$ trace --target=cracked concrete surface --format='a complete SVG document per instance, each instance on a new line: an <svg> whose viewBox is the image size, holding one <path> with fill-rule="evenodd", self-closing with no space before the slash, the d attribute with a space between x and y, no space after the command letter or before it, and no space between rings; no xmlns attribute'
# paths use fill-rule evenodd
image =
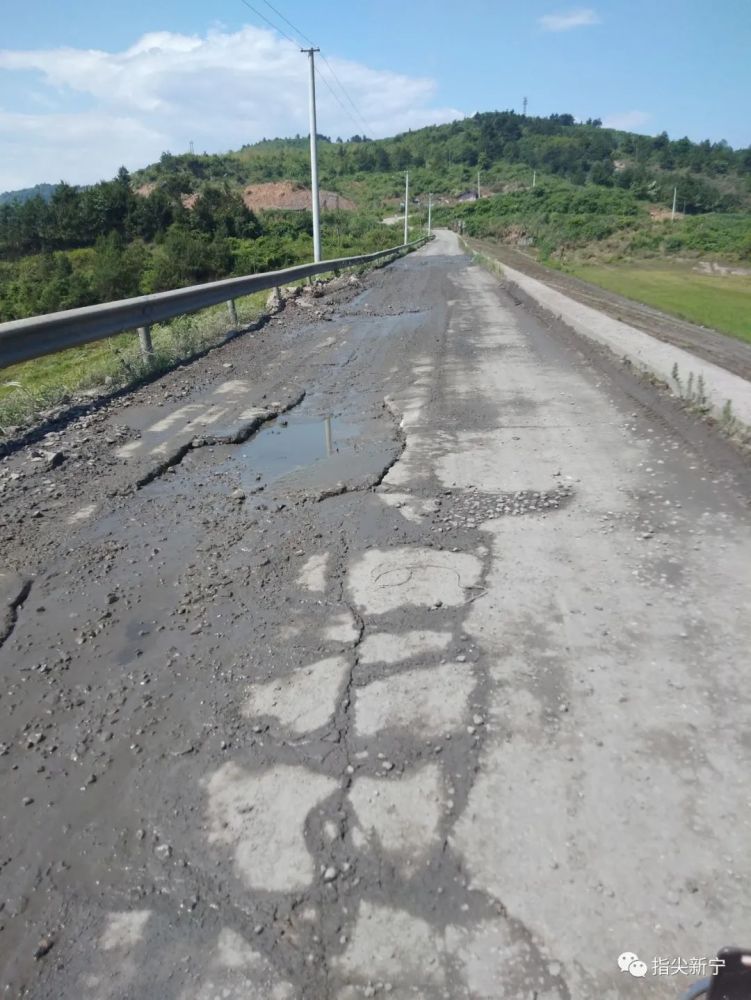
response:
<svg viewBox="0 0 751 1000"><path fill-rule="evenodd" d="M0 619L0 647L12 632L17 620L19 611L30 595L33 581L18 573L1 571L0 576L0 608L2 615Z"/></svg>
<svg viewBox="0 0 751 1000"><path fill-rule="evenodd" d="M348 581L350 591L357 604L370 614L380 614L408 605L434 606L463 604L466 598L466 589L475 585L480 575L480 564L472 554L443 552L430 549L410 548L383 551L373 550L366 552L350 570Z"/></svg>
<svg viewBox="0 0 751 1000"><path fill-rule="evenodd" d="M304 841L304 824L309 812L335 790L336 783L333 779L309 772L306 768L278 765L259 775L242 769L236 763L228 762L210 776L206 782L210 830L207 843L231 846L233 851L235 867L239 876L249 887L281 892L287 892L308 887L314 876L314 865Z"/></svg>
<svg viewBox="0 0 751 1000"><path fill-rule="evenodd" d="M0 464L5 497L3 592L14 621L0 652L0 768L4 841L0 864L0 968L8 995L94 1000L352 1000L383 995L399 1000L614 1000L647 989L658 1000L677 995L683 976L633 980L618 970L617 955L708 955L744 934L749 834L747 699L742 671L750 644L748 465L707 430L604 353L544 316L529 314L445 232L424 250L336 292L324 318L290 309L252 342L235 341L62 437L59 446L78 456L52 470L24 465L22 453ZM254 421L267 420L280 445L303 426L302 452L280 475L268 474ZM31 498L41 515L26 521Z"/></svg>
<svg viewBox="0 0 751 1000"><path fill-rule="evenodd" d="M351 664L343 657L330 657L296 671L287 677L252 686L243 714L249 718L272 716L286 729L297 735L303 735L322 726L333 717L340 692Z"/></svg>
<svg viewBox="0 0 751 1000"><path fill-rule="evenodd" d="M440 823L445 811L445 796L442 786L442 773L437 764L427 764L396 781L385 778L359 777L353 783L348 797L355 811L359 828L357 835L353 834L353 840L358 848L365 848L369 841L375 841L376 848L382 849L389 858L394 858L405 874L415 873L422 859L434 849L438 841Z"/></svg>
<svg viewBox="0 0 751 1000"><path fill-rule="evenodd" d="M467 710L467 701L476 681L468 664L446 663L441 665L407 670L379 680L375 680L357 689L355 696L355 729L359 736L372 736L385 729L402 729L429 737L439 737L456 729L463 723Z"/></svg>

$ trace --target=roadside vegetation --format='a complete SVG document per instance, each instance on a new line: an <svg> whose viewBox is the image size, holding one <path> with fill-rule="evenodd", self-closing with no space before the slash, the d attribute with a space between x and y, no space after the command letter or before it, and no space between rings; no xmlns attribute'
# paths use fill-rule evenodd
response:
<svg viewBox="0 0 751 1000"><path fill-rule="evenodd" d="M430 127L375 141L356 135L345 141L320 136L319 150L321 186L351 199L357 209L323 213L323 252L327 258L380 249L400 241L402 229L382 226L381 218L403 212L403 171L409 170L413 198L409 211L415 234L426 221L427 193L433 193L433 224L460 228L468 235L518 246L542 261L694 321L749 339L749 276L698 273L693 266L705 261L751 266L751 149L732 150L727 144L644 136L602 127L598 118L577 124L569 113L539 118L492 111L446 125ZM310 211L250 210L242 199L247 185L280 181L309 183L308 138L264 140L223 155L163 153L159 161L131 175L123 168L114 179L81 189L61 182L0 196L0 322L227 277L286 267L311 259L312 222ZM0 377L0 423L11 424L36 401L38 407L104 381L118 386L142 374L132 335L125 336L4 371ZM176 322L154 332L159 365L216 341L227 313ZM668 216L676 188L678 215L672 222ZM479 179L482 198L473 201Z"/></svg>
<svg viewBox="0 0 751 1000"><path fill-rule="evenodd" d="M234 275L243 275L287 267L311 259L312 213L271 211L254 214L245 206L239 192L226 185L207 184L190 204L168 184L141 196L135 192L128 172L122 169L115 180L81 190L60 184L47 202L40 196L18 203L0 206L0 322L19 318L205 282ZM335 256L385 248L389 235L373 215L340 211L324 213L322 239L325 254Z"/></svg>
<svg viewBox="0 0 751 1000"><path fill-rule="evenodd" d="M697 272L691 263L651 261L636 263L576 265L566 269L577 276L609 290L655 307L697 324L716 329L751 343L751 276Z"/></svg>
<svg viewBox="0 0 751 1000"><path fill-rule="evenodd" d="M142 358L137 335L128 333L5 368L0 374L0 439L13 435L17 429L39 416L49 415L90 392L94 395L136 383L168 369L219 344L227 337L232 325L225 304L151 327L154 355L148 363ZM260 292L235 301L239 325L247 326L262 315L268 292Z"/></svg>

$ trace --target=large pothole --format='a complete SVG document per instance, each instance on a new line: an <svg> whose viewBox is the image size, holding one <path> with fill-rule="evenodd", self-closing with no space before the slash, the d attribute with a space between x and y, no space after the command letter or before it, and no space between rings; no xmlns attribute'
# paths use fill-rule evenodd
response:
<svg viewBox="0 0 751 1000"><path fill-rule="evenodd" d="M238 444L213 444L189 450L175 471L189 478L190 489L199 495L208 493L226 495L236 492L247 496L271 494L278 497L288 494L318 498L335 493L367 488L378 483L402 451L401 434L391 414L384 405L358 408L356 412L328 409L325 396L309 396L297 407L268 422L248 439ZM161 487L174 489L173 483Z"/></svg>

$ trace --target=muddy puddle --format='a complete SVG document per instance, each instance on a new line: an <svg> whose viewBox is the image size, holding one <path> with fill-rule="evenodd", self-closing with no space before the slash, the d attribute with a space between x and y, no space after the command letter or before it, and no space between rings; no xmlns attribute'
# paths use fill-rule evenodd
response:
<svg viewBox="0 0 751 1000"><path fill-rule="evenodd" d="M248 441L231 449L227 455L227 460L216 472L234 471L245 488L252 489L261 482L269 484L281 478L320 463L339 464L338 459L355 456L364 446L362 426L336 416L292 416L274 421Z"/></svg>
<svg viewBox="0 0 751 1000"><path fill-rule="evenodd" d="M182 487L189 491L226 493L238 487L248 494L261 493L268 488L308 492L340 486L350 489L377 477L395 456L400 447L395 438L392 421L387 416L369 417L356 421L341 415L320 415L304 409L274 419L245 442L235 445L212 445L191 450L175 470L178 474L176 483L172 476L163 477L152 485L156 493Z"/></svg>

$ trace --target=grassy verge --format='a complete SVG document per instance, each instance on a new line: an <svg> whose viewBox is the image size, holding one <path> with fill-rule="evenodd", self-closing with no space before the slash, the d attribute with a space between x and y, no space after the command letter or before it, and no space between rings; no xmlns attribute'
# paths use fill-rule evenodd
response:
<svg viewBox="0 0 751 1000"><path fill-rule="evenodd" d="M751 343L751 277L731 274L704 274L693 270L691 265L677 262L644 262L636 263L586 265L582 264L569 265L566 270L587 281L695 323L715 329Z"/></svg>
<svg viewBox="0 0 751 1000"><path fill-rule="evenodd" d="M167 323L154 325L151 329L154 359L148 364L141 357L137 333L127 333L98 342L64 351L0 370L0 438L11 437L38 417L43 417L89 390L116 389L165 371L223 341L231 327L226 303L192 315L179 317ZM235 299L240 327L250 324L262 315L270 290ZM394 258L388 258L354 268L352 273L361 274L373 267L383 266ZM372 251L358 245L343 250L344 257ZM324 272L316 280L328 280L339 272ZM377 242L384 242L384 227L379 227ZM416 230L410 237L415 239L424 234ZM306 284L306 278L290 284Z"/></svg>
<svg viewBox="0 0 751 1000"><path fill-rule="evenodd" d="M231 328L226 305L222 304L197 314L177 318L171 322L152 326L154 360L148 365L141 358L137 334L129 333L6 368L0 371L0 437L45 411L65 404L87 390L108 387L114 389L167 369L221 342ZM260 316L269 293L265 291L235 300L240 325L247 325Z"/></svg>
<svg viewBox="0 0 751 1000"><path fill-rule="evenodd" d="M15 436L19 429L69 403L89 390L98 391L136 384L143 379L165 371L223 341L231 327L226 303L192 315L179 317L167 323L154 325L151 329L154 359L148 364L141 357L137 333L128 333L26 362L0 370L0 439ZM235 300L239 325L246 326L262 315L270 291L264 291ZM392 257L353 269L355 274L365 273L370 267L381 267ZM334 271L318 275L317 281L335 277ZM364 251L356 248L346 253L353 255ZM291 284L306 284L306 279Z"/></svg>

